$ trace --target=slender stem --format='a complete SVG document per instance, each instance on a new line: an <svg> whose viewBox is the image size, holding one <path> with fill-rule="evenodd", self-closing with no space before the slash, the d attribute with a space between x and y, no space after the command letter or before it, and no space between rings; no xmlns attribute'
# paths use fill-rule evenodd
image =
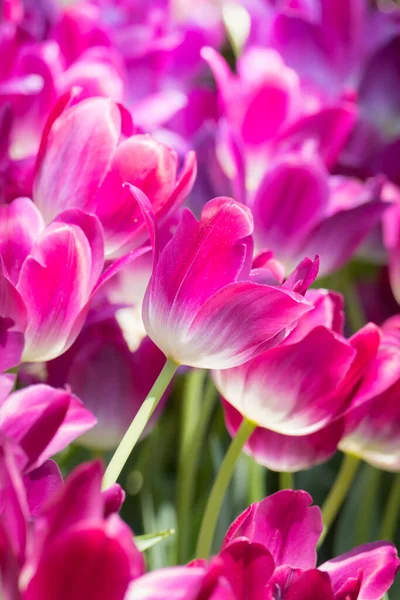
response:
<svg viewBox="0 0 400 600"><path fill-rule="evenodd" d="M116 482L124 466L159 402L162 396L179 366L173 359L168 358L162 370L144 402L137 413L115 452L106 470L103 480L103 489L107 488Z"/></svg>
<svg viewBox="0 0 400 600"><path fill-rule="evenodd" d="M289 489L295 489L295 478L294 473L286 472L280 472L279 475L279 484L280 490Z"/></svg>
<svg viewBox="0 0 400 600"><path fill-rule="evenodd" d="M380 539L390 541L394 541L395 534L400 514L400 473L397 473L394 478L385 509L384 516L381 528L381 532Z"/></svg>
<svg viewBox="0 0 400 600"><path fill-rule="evenodd" d="M336 479L322 507L322 516L324 525L324 529L318 543L318 547L322 544L331 526L340 510L353 482L361 462L359 458L349 454L345 454Z"/></svg>
<svg viewBox="0 0 400 600"><path fill-rule="evenodd" d="M203 517L198 540L196 554L197 558L208 558L210 554L216 525L225 493L232 476L236 462L244 445L252 434L256 426L254 423L244 418L235 436L232 440L227 452L224 458L208 499L205 511Z"/></svg>
<svg viewBox="0 0 400 600"><path fill-rule="evenodd" d="M267 469L261 465L258 464L253 458L249 456L248 459L249 486L248 493L248 504L251 504L255 502L259 502L267 496L266 480Z"/></svg>
<svg viewBox="0 0 400 600"><path fill-rule="evenodd" d="M203 386L204 376L205 372L200 372L202 377L193 375L191 384L188 388L188 396L184 398L184 403L201 401L201 410L199 418L194 421L195 429L191 438L183 445L184 436L182 440L181 458L179 466L178 485L178 564L186 562L189 558L190 530L191 514L193 503L195 489L195 485L200 459L200 455L207 428L214 408L217 395L213 381L209 378L203 397ZM199 387L194 387L195 381Z"/></svg>

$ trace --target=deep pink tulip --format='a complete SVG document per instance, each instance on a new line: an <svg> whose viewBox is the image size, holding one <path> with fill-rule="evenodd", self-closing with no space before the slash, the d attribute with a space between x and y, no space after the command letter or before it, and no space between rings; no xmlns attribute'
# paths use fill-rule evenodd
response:
<svg viewBox="0 0 400 600"><path fill-rule="evenodd" d="M122 185L127 182L140 189L149 199L157 221L161 222L182 203L192 186L196 169L195 157L192 152L187 155L182 169L177 179L178 156L172 149L145 135L137 135L122 140L123 116L119 107L110 99L97 98L85 100L65 109L45 132L34 185L34 200L47 223L67 208L76 208L95 213L99 218L104 229L106 254L116 256L140 245L146 238L146 228L138 204L130 192Z"/></svg>
<svg viewBox="0 0 400 600"><path fill-rule="evenodd" d="M97 419L97 425L89 431L79 440L79 444L98 449L112 449L117 446L158 376L165 362L165 357L149 338L145 338L135 352L131 352L124 338L120 327L114 317L98 320L99 314L94 309L92 313L94 321L90 324L91 314L89 314L89 321L71 348L61 356L47 364L48 383L58 387L67 384ZM157 418L158 410L153 417Z"/></svg>
<svg viewBox="0 0 400 600"><path fill-rule="evenodd" d="M162 591L175 600L379 600L392 584L399 566L395 546L385 542L363 545L316 568L316 545L322 530L322 520L319 508L311 505L313 499L304 491L284 490L250 506L232 523L224 539L220 553L208 563L204 560L196 560L187 567L177 567L155 571L136 580L130 587L125 600L156 600Z"/></svg>
<svg viewBox="0 0 400 600"><path fill-rule="evenodd" d="M344 416L357 401L351 396L376 355L380 339L379 329L372 325L368 325L347 341L342 335L342 308L339 296L322 290L311 290L305 295L315 306L314 310L304 315L279 347L265 351L257 357L233 369L214 371L214 380L222 396L227 428L234 436L244 416L258 425L245 447L245 451L254 457L256 461L274 470L297 471L325 461L334 454L345 431Z"/></svg>
<svg viewBox="0 0 400 600"><path fill-rule="evenodd" d="M28 503L32 498L32 487L25 489L12 455L2 451L0 458L1 481L0 490L0 570L6 599L37 600L64 599L94 599L102 596L108 600L123 600L129 583L144 572L143 558L133 542L131 531L116 514L108 512L108 499L101 492L102 467L99 463L83 464L73 472L66 481L64 487L59 487L46 503L41 503L33 521L30 516ZM42 472L40 477L41 493L49 481Z"/></svg>
<svg viewBox="0 0 400 600"><path fill-rule="evenodd" d="M251 273L253 224L251 212L244 206L228 198L217 198L207 203L198 222L189 210L185 210L175 233L158 258L155 249L155 266L146 293L143 306L143 320L148 335L165 354L180 364L198 367L223 369L243 363L279 341L286 335L285 328L291 327L299 317L312 308L302 295L315 277L317 272L314 265L307 259L302 267L283 285L265 285L259 270Z"/></svg>

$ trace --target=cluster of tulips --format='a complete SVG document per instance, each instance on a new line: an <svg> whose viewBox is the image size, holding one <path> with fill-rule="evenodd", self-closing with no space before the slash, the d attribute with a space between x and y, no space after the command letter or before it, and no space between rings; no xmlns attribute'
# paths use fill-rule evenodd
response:
<svg viewBox="0 0 400 600"><path fill-rule="evenodd" d="M396 573L400 567L395 545L400 516L400 8L389 0L2 0L0 12L0 599L7 600L366 600L395 600ZM356 510L346 526L351 544L336 553L340 518L356 487ZM321 512L308 492L325 495ZM373 542L364 525L379 520ZM316 548L324 556L317 567Z"/></svg>

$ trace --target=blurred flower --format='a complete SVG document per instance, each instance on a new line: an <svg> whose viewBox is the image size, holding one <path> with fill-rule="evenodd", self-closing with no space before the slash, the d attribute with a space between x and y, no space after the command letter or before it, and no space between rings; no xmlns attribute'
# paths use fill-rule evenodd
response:
<svg viewBox="0 0 400 600"><path fill-rule="evenodd" d="M47 364L48 384L59 387L68 384L74 393L78 395L84 404L96 417L97 425L79 439L79 443L95 449L113 449L118 445L158 376L165 362L165 357L149 338L145 338L135 352L130 352L119 325L113 316L100 320L97 310L92 312L93 322L89 313L88 322L71 348L61 356ZM159 410L153 416L157 418Z"/></svg>

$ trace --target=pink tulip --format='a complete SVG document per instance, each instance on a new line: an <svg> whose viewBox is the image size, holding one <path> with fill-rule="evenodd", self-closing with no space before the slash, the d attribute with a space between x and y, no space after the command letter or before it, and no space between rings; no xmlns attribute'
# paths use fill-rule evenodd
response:
<svg viewBox="0 0 400 600"><path fill-rule="evenodd" d="M123 114L116 104L108 99L96 98L83 101L66 109L45 132L34 185L34 200L47 223L67 208L76 208L95 213L101 221L104 231L107 255L120 255L146 241L146 228L137 202L123 185L126 181L137 187L148 196L157 219L161 222L182 203L193 183L196 167L193 153L187 154L183 168L177 180L177 155L173 150L145 135L138 135L123 139Z"/></svg>
<svg viewBox="0 0 400 600"><path fill-rule="evenodd" d="M392 584L400 563L393 545L383 542L361 546L316 568L316 545L322 530L322 520L319 508L311 505L313 499L304 491L284 490L250 506L232 523L224 539L220 553L208 563L204 560L196 560L187 567L177 567L155 571L136 580L130 587L124 600L156 600L160 594L168 592L168 598L179 600L261 600L379 600Z"/></svg>
<svg viewBox="0 0 400 600"><path fill-rule="evenodd" d="M79 599L94 599L102 596L108 600L123 600L129 583L143 573L144 567L143 558L133 542L131 531L116 514L109 514L106 499L101 492L102 469L99 463L83 464L73 472L66 481L40 509L33 520L29 516L27 493L11 455L1 452L0 457L1 484L0 489L0 571L2 578L2 590L7 600L18 598L22 600ZM46 479L42 473L41 484L46 486ZM93 571L93 578L87 575Z"/></svg>
<svg viewBox="0 0 400 600"><path fill-rule="evenodd" d="M189 210L185 210L175 233L158 258L155 250L155 266L146 293L143 306L143 320L148 335L165 354L180 364L199 367L224 369L243 363L279 341L286 335L285 328L291 326L303 314L311 309L311 305L301 295L316 276L316 269L305 260L305 273L297 273L282 286L264 285L258 272L251 274L253 221L249 209L228 198L217 198L207 203L198 222Z"/></svg>
<svg viewBox="0 0 400 600"><path fill-rule="evenodd" d="M1 269L0 284L2 292L1 309L5 329L11 333L24 334L25 342L22 361L39 361L48 360L65 352L79 334L88 310L90 300L99 287L124 264L132 258L134 254L122 259L103 272L104 262L104 243L101 225L95 216L73 209L67 211L46 227L35 205L27 198L19 198L11 204L0 207L0 227L4 232L0 243Z"/></svg>
<svg viewBox="0 0 400 600"><path fill-rule="evenodd" d="M222 396L226 422L229 432L234 436L244 417L256 423L257 427L245 446L245 451L254 457L256 461L274 470L297 471L322 462L334 454L345 429L343 418L352 405L352 394L376 354L380 338L378 328L368 325L349 340L345 340L340 334L342 327L342 313L339 298L322 290L311 290L305 295L314 303L315 309L300 318L297 325L278 348L270 349L244 364L232 369L214 371L214 380Z"/></svg>
<svg viewBox="0 0 400 600"><path fill-rule="evenodd" d="M165 357L149 338L145 338L135 352L130 352L117 321L112 316L100 321L97 311L93 311L94 322L90 323L90 313L89 321L71 348L61 356L47 364L48 383L58 387L67 384L97 419L97 425L80 438L79 443L92 448L111 449L117 447L132 420L142 404L165 363ZM155 418L160 413L156 411Z"/></svg>

